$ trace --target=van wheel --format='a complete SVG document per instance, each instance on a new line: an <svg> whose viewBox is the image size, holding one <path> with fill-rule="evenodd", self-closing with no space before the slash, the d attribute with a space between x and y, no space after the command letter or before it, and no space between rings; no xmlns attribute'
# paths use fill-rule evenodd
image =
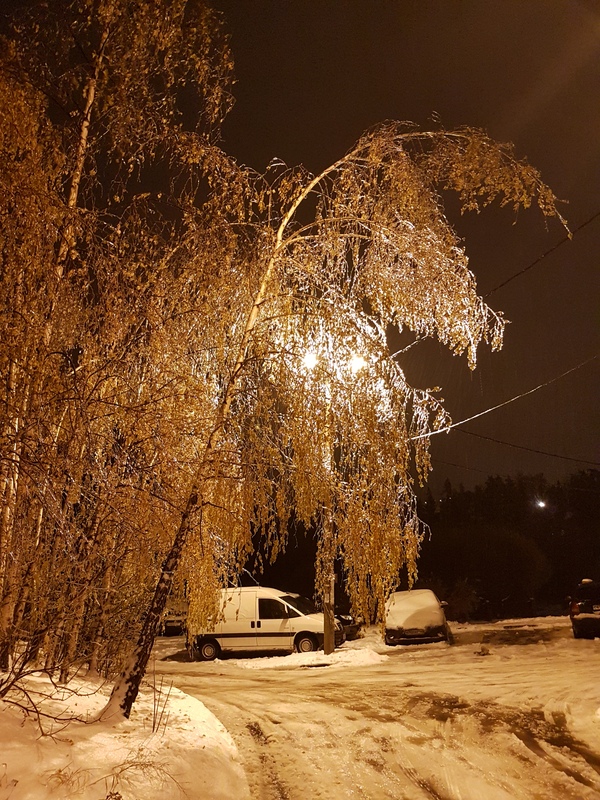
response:
<svg viewBox="0 0 600 800"><path fill-rule="evenodd" d="M196 645L195 650L197 660L206 661L211 661L216 659L220 654L220 648L218 643L213 639L204 639L198 641Z"/></svg>
<svg viewBox="0 0 600 800"><path fill-rule="evenodd" d="M318 649L318 644L316 640L312 635L308 634L299 634L296 639L295 643L295 647L296 651L300 653L313 652Z"/></svg>

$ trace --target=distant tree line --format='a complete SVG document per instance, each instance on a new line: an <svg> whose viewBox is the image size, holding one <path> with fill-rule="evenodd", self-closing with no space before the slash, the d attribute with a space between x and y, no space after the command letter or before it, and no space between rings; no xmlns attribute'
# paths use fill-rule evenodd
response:
<svg viewBox="0 0 600 800"><path fill-rule="evenodd" d="M428 488L419 495L419 516L430 527L421 544L416 586L434 589L440 598L448 602L448 617L458 620L502 618L538 614L563 614L566 610L566 598L584 577L598 578L600 574L600 470L589 469L572 474L560 482L550 483L541 475L520 475L514 478L491 476L481 485L469 490L446 481L441 498L437 501ZM263 584L311 595L314 589L315 533L295 524L291 529L287 549L272 563L265 563L253 552L247 565L254 578ZM335 608L340 612L349 612L348 599L343 590L342 565L338 563L338 591ZM408 589L407 575L403 573L399 578L399 588Z"/></svg>
<svg viewBox="0 0 600 800"><path fill-rule="evenodd" d="M449 603L449 613L454 619L487 618L565 612L566 597L583 577L600 577L600 470L589 469L575 473L560 482L550 483L541 475L520 475L514 478L494 476L487 479L484 484L469 490L446 483L438 503L429 492L420 502L420 514L430 527L431 533L422 543L419 565L419 583L431 587Z"/></svg>

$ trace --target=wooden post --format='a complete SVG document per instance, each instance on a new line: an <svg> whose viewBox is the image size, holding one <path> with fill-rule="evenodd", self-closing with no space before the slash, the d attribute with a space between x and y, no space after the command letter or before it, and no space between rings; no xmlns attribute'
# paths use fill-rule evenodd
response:
<svg viewBox="0 0 600 800"><path fill-rule="evenodd" d="M335 617L334 613L335 597L335 574L332 562L331 571L329 578L329 584L326 591L323 604L324 610L324 652L327 656L335 650Z"/></svg>

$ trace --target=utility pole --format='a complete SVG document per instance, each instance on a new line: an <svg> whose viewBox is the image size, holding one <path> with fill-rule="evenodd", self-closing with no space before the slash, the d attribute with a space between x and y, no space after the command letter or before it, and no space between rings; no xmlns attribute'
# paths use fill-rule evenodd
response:
<svg viewBox="0 0 600 800"><path fill-rule="evenodd" d="M324 653L327 655L333 652L335 648L335 617L334 613L335 601L335 577L333 559L331 562L331 570L328 581L328 585L324 594L323 600L324 618Z"/></svg>

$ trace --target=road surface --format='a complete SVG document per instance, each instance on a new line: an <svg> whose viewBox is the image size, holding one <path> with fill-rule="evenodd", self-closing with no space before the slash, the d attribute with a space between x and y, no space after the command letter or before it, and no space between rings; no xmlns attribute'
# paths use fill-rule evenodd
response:
<svg viewBox="0 0 600 800"><path fill-rule="evenodd" d="M337 800L355 798L366 800L587 800L600 799L600 697L595 687L600 671L600 642L575 642L567 625L530 627L513 624L485 630L463 628L454 647L441 644L420 647L378 648L382 661L355 666L286 665L286 658L250 660L227 659L211 663L187 663L184 651L171 642L171 654L157 663L157 669L184 691L202 701L228 729L238 746L253 800ZM166 654L166 641L156 651Z"/></svg>

